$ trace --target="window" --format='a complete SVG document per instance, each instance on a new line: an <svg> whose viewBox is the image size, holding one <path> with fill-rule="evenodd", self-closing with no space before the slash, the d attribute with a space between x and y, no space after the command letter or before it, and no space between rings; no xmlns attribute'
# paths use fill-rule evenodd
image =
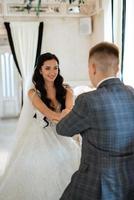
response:
<svg viewBox="0 0 134 200"><path fill-rule="evenodd" d="M0 94L1 98L0 99L0 118L18 117L20 113L21 107L21 79L19 78L19 74L17 70L14 62L13 57L10 51L4 51L0 53Z"/></svg>
<svg viewBox="0 0 134 200"><path fill-rule="evenodd" d="M130 1L126 1L126 22L125 39L125 45L124 58L124 62L123 79L125 84L130 85L134 87L134 78L133 73L134 65L133 56L134 40L134 23L133 25L132 20L134 16L134 10L133 12L134 5L134 1L132 0L128 0Z"/></svg>
<svg viewBox="0 0 134 200"><path fill-rule="evenodd" d="M15 94L14 79L15 81L14 64L13 57L11 53L7 52L5 53L4 53L0 55L1 64L1 68L2 84L2 96L5 97L13 97Z"/></svg>

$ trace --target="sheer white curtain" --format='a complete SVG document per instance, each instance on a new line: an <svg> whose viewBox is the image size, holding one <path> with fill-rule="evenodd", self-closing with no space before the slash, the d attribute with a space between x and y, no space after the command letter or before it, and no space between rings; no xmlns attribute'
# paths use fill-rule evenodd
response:
<svg viewBox="0 0 134 200"><path fill-rule="evenodd" d="M113 3L113 23L114 27L113 25L114 33L114 42L118 45L121 50L122 46L122 2L123 4L122 0L116 1L118 0L114 0Z"/></svg>
<svg viewBox="0 0 134 200"><path fill-rule="evenodd" d="M134 14L134 0L127 0L126 3L126 24L125 41L125 46L124 59L124 63L123 78L125 83L134 87L134 77L133 73L134 69L134 62L133 58L134 54L134 26L133 22Z"/></svg>
<svg viewBox="0 0 134 200"><path fill-rule="evenodd" d="M11 152L4 151L2 152L5 157L5 163L3 163L7 166L4 166L0 175L0 183L4 181L1 180L4 180L5 176L8 176L6 172L8 171L8 167L10 168L13 163L15 155L20 150L23 139L27 133L27 129L31 121L34 114L34 111L32 105L27 97L27 88L28 90L30 80L32 76L35 63L37 49L38 37L39 22L11 22L10 25L15 50L17 59L18 61L22 76L23 80L24 101L23 107L21 111L21 113L16 129L15 133L16 137L15 136L14 142L10 151Z"/></svg>
<svg viewBox="0 0 134 200"><path fill-rule="evenodd" d="M104 8L105 8L104 13L104 38L106 41L110 41L111 43L112 39L112 2L113 4L113 34L114 40L113 42L119 46L121 49L122 45L122 14L122 8L123 0L112 0L114 1L108 0L103 0Z"/></svg>
<svg viewBox="0 0 134 200"><path fill-rule="evenodd" d="M104 40L112 42L112 38L113 40L113 42L119 47L120 51L120 56L121 58L122 47L122 14L123 4L123 0L103 0L104 8ZM121 75L121 72L119 70L118 77L122 76ZM112 11L112 5L113 7L113 14ZM113 27L112 26L112 19L113 21ZM120 58L120 61L122 60ZM112 31L112 27L113 29ZM121 62L120 63L121 66L121 63Z"/></svg>
<svg viewBox="0 0 134 200"><path fill-rule="evenodd" d="M120 1L114 0L113 1L113 35L114 43L119 47L120 53L120 64L119 68L121 69L121 61L122 47L122 18L123 0L118 0ZM121 70L120 70L118 74L118 77L121 77Z"/></svg>
<svg viewBox="0 0 134 200"><path fill-rule="evenodd" d="M13 39L14 43L15 50L17 58L22 75L23 81L23 83L24 99L27 92L27 89L28 85L33 73L33 70L35 62L37 47L38 38L38 34L39 22L11 22L10 25Z"/></svg>
<svg viewBox="0 0 134 200"><path fill-rule="evenodd" d="M112 14L111 10L112 12L111 5L111 0L103 0L103 2L104 6L103 4L104 10L104 40L107 41L112 42Z"/></svg>

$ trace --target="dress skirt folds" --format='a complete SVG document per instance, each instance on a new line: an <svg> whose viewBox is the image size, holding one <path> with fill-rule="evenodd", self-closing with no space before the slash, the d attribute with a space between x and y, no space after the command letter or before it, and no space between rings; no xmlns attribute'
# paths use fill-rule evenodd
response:
<svg viewBox="0 0 134 200"><path fill-rule="evenodd" d="M56 133L55 125L53 122L49 122L49 126L45 127L45 123L41 114L37 112L37 119L33 118L27 127L28 128L24 128L24 132L18 140L17 145L12 157L11 161L8 166L6 171L1 180L0 187L0 200L59 200L60 197L69 183L72 175L79 167L80 155L80 148L74 139L67 137L61 136ZM21 121L21 129L23 129L23 121Z"/></svg>

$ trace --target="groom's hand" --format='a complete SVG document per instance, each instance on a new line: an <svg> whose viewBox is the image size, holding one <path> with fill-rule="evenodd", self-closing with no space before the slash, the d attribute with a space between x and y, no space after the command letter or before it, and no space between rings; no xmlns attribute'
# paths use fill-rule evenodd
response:
<svg viewBox="0 0 134 200"><path fill-rule="evenodd" d="M57 113L56 116L57 117L51 120L55 123L57 123L68 114L71 110L72 109L65 108L67 109L63 109L61 113Z"/></svg>

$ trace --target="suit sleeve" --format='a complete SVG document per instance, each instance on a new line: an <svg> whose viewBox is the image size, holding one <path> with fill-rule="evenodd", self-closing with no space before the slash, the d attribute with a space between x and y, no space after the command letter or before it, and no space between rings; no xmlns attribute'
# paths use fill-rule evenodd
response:
<svg viewBox="0 0 134 200"><path fill-rule="evenodd" d="M89 128L89 118L87 113L89 112L88 109L89 105L87 106L86 98L85 98L84 94L82 94L76 99L75 104L71 112L67 115L57 124L56 129L58 134L65 136L72 136L76 134L78 134L82 132L88 128Z"/></svg>

